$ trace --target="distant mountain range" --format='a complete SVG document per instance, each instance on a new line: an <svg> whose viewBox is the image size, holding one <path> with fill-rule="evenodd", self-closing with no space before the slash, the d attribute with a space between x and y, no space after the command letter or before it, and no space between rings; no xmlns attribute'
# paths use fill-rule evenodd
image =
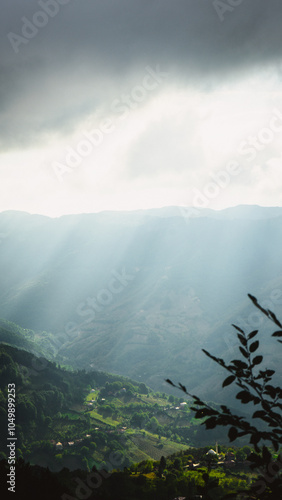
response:
<svg viewBox="0 0 282 500"><path fill-rule="evenodd" d="M184 383L201 396L226 398L221 389L222 373L202 352L202 347L222 357L237 357L235 332L230 325L234 323L251 331L261 326L261 340L269 366L279 366L279 357L273 353L267 320L256 311L246 296L250 292L282 318L282 207L240 206L219 211L178 207L129 212L103 212L96 214L69 215L54 219L43 216L11 211L0 213L0 316L21 326L23 335L26 328L34 330L44 352L64 360L75 367L104 370L128 376L141 381L156 389L166 390L165 377Z"/></svg>

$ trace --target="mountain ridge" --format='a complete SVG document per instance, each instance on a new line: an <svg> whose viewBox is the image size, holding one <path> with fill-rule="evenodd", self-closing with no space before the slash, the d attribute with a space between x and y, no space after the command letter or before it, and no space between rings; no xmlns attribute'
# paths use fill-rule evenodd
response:
<svg viewBox="0 0 282 500"><path fill-rule="evenodd" d="M54 217L46 215L30 213L25 211L13 210L7 210L0 212L0 216L10 217L14 216L23 217L29 216L46 218L54 220L57 220L62 218L88 216L111 216L115 215L120 216L130 216L145 215L162 217L169 216L185 216L185 212L190 213L191 217L200 216L208 216L216 218L226 217L230 214L239 218L243 217L246 218L246 215L257 218L269 218L278 216L282 216L282 207L278 206L265 206L248 204L243 204L219 209L215 209L192 206L176 206L176 205L145 209L123 210L105 210L97 212L93 212L65 214Z"/></svg>

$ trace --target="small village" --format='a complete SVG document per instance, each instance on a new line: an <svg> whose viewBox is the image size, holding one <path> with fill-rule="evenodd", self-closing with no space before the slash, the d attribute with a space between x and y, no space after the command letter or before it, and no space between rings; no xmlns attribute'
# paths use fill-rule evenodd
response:
<svg viewBox="0 0 282 500"><path fill-rule="evenodd" d="M224 453L220 452L217 442L215 447L210 449L202 456L201 460L194 460L192 456L193 447L187 447L187 452L191 451L190 459L183 466L183 470L196 470L206 466L209 470L221 467L224 469L247 469L250 463L246 458L236 457L235 453L230 449ZM57 453L61 452L89 445L97 440L100 431L108 435L127 435L128 427L123 425L112 426L104 422L102 416L100 416L101 420L100 422L101 426L96 426L91 429L91 433L87 433L81 436L74 437L70 440L66 441L61 440L57 441L53 439L50 442ZM116 391L109 390L106 395L103 387L101 391L102 395L107 397L101 397L99 389L92 388L90 392L86 397L84 402L80 409L69 409L81 415L90 415L92 418L91 412L99 409L100 405L104 406L106 402L118 397L124 397L127 393L127 389L123 387ZM168 405L164 404L162 408L163 412L180 411L184 411L187 416L187 402L179 400L177 405ZM98 413L95 413L95 419L93 416L93 422L97 422ZM143 429L136 429L136 434L141 434Z"/></svg>

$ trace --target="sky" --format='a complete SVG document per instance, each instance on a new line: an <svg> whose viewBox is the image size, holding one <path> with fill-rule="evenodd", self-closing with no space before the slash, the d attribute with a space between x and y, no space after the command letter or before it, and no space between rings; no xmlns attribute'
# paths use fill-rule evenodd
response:
<svg viewBox="0 0 282 500"><path fill-rule="evenodd" d="M65 214L99 212L105 210L134 210L174 205L218 209L241 204L255 204L265 206L282 206L282 59L281 0L75 0L43 0L24 2L20 0L1 0L0 87L0 211L17 210L57 217Z"/></svg>

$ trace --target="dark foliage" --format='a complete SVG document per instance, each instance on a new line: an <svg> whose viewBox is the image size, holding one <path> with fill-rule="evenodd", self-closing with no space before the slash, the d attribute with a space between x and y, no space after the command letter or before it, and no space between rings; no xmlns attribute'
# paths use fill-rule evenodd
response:
<svg viewBox="0 0 282 500"><path fill-rule="evenodd" d="M210 358L226 370L229 374L222 384L223 388L235 382L239 389L236 398L244 405L250 404L254 406L251 422L244 417L232 413L228 407L223 404L218 411L196 396L189 393L183 384L175 385L171 380L167 379L168 384L178 388L194 400L194 405L191 409L195 412L195 418L199 419L206 418L202 423L207 429L213 429L218 426L229 426L228 436L231 443L240 437L247 436L255 451L248 456L251 463L251 468L255 469L259 468L261 476L252 486L248 493L242 492L243 498L258 499L275 499L282 498L282 483L281 479L282 457L274 459L272 454L265 444L271 445L276 453L282 445L282 389L271 382L276 371L265 368L259 368L263 361L263 355L258 354L259 341L255 339L258 333L258 329L247 333L236 325L232 325L236 330L239 343L240 359L234 359L228 365L224 360L213 355L203 349L204 353ZM271 321L280 329L273 333L272 337L281 344L279 337L282 337L282 325L273 312L262 307L254 296L249 295L250 301ZM253 424L253 420L258 421L257 425Z"/></svg>

